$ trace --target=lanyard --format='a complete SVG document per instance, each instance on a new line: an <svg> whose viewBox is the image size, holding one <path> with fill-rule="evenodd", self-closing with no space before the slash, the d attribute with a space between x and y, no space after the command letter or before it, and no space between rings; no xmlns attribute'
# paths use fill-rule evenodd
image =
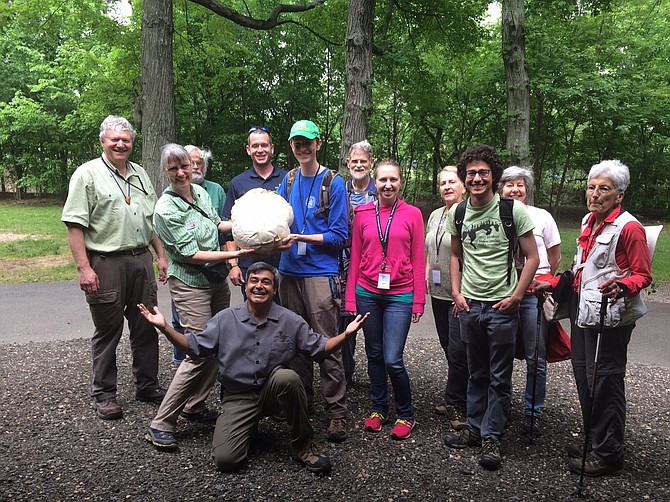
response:
<svg viewBox="0 0 670 502"><path fill-rule="evenodd" d="M114 168L105 160L104 156L101 156L101 160L110 172L110 174L116 183L121 192L124 197L126 204L130 206L131 200L131 186L141 191L146 195L149 193L142 187L132 184L129 179L123 178L116 168ZM125 193L118 180L117 177L122 179L126 184L127 189L127 193ZM139 179L141 185L142 184L141 179Z"/></svg>
<svg viewBox="0 0 670 502"><path fill-rule="evenodd" d="M390 230L391 223L396 209L398 204L398 199L396 199L393 204L386 226L385 232L382 234L381 222L379 208L379 203L375 204L375 211L376 221L378 232L379 237L382 248L383 260L382 258L381 271L385 270L386 266L386 260Z"/></svg>
<svg viewBox="0 0 670 502"><path fill-rule="evenodd" d="M445 206L437 227L435 236L436 246L436 263L439 258L439 250L445 234L446 232L446 228L444 228L442 234L438 237L439 231L444 225L446 217L446 213L447 209Z"/></svg>
<svg viewBox="0 0 670 502"><path fill-rule="evenodd" d="M315 181L318 175L321 165L319 168L312 179L312 180L308 194L307 199L304 200L303 213L303 224L302 229L300 233L304 234L306 227L306 219L308 207L309 198L311 195ZM303 201L301 187L301 182L300 178L303 178L298 169L298 193L301 204Z"/></svg>

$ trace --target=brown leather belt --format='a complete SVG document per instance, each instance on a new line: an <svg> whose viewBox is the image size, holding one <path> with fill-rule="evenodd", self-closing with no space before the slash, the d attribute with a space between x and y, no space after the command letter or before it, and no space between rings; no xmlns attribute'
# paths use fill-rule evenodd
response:
<svg viewBox="0 0 670 502"><path fill-rule="evenodd" d="M143 246L145 247L141 247L130 249L118 251L107 252L103 252L88 250L89 254L96 254L102 256L115 256L130 255L135 256L143 254L149 250L148 246Z"/></svg>

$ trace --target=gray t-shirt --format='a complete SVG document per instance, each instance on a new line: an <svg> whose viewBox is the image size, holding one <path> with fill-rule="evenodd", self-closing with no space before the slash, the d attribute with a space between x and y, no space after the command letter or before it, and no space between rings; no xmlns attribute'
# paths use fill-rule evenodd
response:
<svg viewBox="0 0 670 502"><path fill-rule="evenodd" d="M189 346L188 354L194 357L202 357L212 354L217 354L219 363L219 379L225 391L231 393L252 392L261 389L272 372L278 366L287 366L296 354L300 353L317 362L322 361L325 356L326 337L314 332L302 318L290 310L272 303L265 320L258 322L251 317L246 302L233 306L218 313L210 320L202 333L194 334L186 334Z"/></svg>

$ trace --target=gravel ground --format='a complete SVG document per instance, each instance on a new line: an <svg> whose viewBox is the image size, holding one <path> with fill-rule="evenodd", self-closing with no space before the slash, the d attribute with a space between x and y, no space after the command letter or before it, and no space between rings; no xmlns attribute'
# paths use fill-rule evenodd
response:
<svg viewBox="0 0 670 502"><path fill-rule="evenodd" d="M560 500L573 498L578 478L566 469L565 444L580 441L580 415L569 362L551 364L542 437L530 445L520 437L521 418L518 405L525 376L521 363L515 364L515 405L509 431L503 442L504 464L498 472L488 472L479 467L475 450L455 451L443 446L442 438L449 429L445 418L433 414L433 405L440 400L446 375L444 356L437 341L409 337L406 359L413 385L418 424L411 438L401 443L389 439L390 426L378 435L363 431L362 422L369 411L362 349L358 351L357 381L349 393L349 439L340 445L324 443L325 425L322 405L317 405L314 423L317 436L331 456L333 471L327 476L315 476L290 459L287 425L263 420L247 467L239 473L226 475L217 472L209 456L212 425L181 424L178 430L180 449L173 453L159 452L142 439L144 433L157 408L134 400L127 336L119 347L120 374L119 399L126 415L122 421L103 421L96 418L89 400L90 348L89 340L4 345L0 371L2 398L0 405L0 500L227 500L310 499L333 500ZM627 378L628 410L626 471L620 476L586 480L586 494L594 500L670 500L668 453L670 446L670 371L654 366L630 365ZM161 338L161 379L166 385L172 375L168 343ZM210 396L211 406L217 406L217 396Z"/></svg>

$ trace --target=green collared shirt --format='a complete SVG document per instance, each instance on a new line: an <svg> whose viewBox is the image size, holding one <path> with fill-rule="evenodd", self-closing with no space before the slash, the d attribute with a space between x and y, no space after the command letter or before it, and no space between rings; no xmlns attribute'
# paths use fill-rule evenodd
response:
<svg viewBox="0 0 670 502"><path fill-rule="evenodd" d="M206 190L192 183L191 187L194 204L210 216L207 218L181 198L164 193L157 202L153 219L154 228L165 248L166 253L170 260L168 268L168 276L176 278L188 285L197 288L209 288L210 284L203 275L185 262L198 251L212 251L219 250L218 233L217 225L221 220L213 206L210 198Z"/></svg>
<svg viewBox="0 0 670 502"><path fill-rule="evenodd" d="M110 169L106 166L101 157L90 161L77 168L70 181L68 196L63 209L61 220L66 223L75 223L84 227L85 246L89 250L104 253L132 249L149 245L153 238L152 216L157 197L146 171L139 165L129 162L125 180L109 162ZM125 203L128 195L130 204Z"/></svg>

